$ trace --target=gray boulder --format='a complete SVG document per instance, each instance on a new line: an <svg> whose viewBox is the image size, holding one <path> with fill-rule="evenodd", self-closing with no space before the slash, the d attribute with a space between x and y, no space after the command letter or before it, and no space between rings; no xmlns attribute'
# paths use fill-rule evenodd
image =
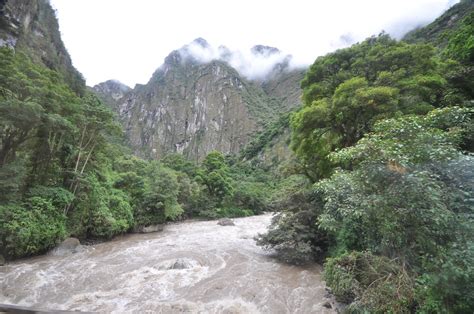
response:
<svg viewBox="0 0 474 314"><path fill-rule="evenodd" d="M232 220L228 218L222 218L221 220L220 218L217 224L223 226L233 226L235 225L233 221L234 220Z"/></svg>
<svg viewBox="0 0 474 314"><path fill-rule="evenodd" d="M193 267L191 266L189 262L183 259L177 259L170 267L170 269L185 269Z"/></svg>
<svg viewBox="0 0 474 314"><path fill-rule="evenodd" d="M80 242L77 238L72 238L72 237L66 239L62 242L55 248L52 250L51 254L55 256L64 256L70 254L76 253L82 249Z"/></svg>

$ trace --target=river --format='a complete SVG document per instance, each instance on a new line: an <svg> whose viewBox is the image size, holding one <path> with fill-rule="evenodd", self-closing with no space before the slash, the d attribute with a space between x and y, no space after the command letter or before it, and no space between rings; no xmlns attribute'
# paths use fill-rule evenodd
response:
<svg viewBox="0 0 474 314"><path fill-rule="evenodd" d="M10 263L0 268L0 303L34 307L44 309L100 312L177 313L334 313L333 309L326 308L324 304L331 301L328 297L321 276L321 266L297 267L280 263L255 244L254 236L265 231L271 221L271 214L235 219L235 226L220 226L214 221L193 221L167 225L163 232L146 234L132 234L117 238L112 241L84 247L77 253L64 256L46 255Z"/></svg>

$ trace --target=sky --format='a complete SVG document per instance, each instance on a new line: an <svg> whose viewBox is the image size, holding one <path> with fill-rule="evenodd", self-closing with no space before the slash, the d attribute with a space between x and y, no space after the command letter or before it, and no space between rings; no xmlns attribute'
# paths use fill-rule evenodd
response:
<svg viewBox="0 0 474 314"><path fill-rule="evenodd" d="M251 47L258 44L276 47L286 54L292 54L294 66L309 65L319 56L363 40L384 30L398 39L411 29L429 23L459 0L254 0L198 0L51 0L51 4L56 11L63 40L76 68L83 74L89 87L112 78L133 87L136 83L145 84L171 51L177 49L199 37L206 39L214 49L223 44L234 52L239 52L246 57ZM262 64L247 58L246 70L258 68Z"/></svg>

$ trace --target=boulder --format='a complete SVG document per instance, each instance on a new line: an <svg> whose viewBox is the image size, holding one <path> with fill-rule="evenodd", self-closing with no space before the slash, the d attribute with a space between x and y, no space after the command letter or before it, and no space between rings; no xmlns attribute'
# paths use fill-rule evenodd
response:
<svg viewBox="0 0 474 314"><path fill-rule="evenodd" d="M183 259L177 259L170 267L170 269L185 269L193 267L191 266L189 262Z"/></svg>
<svg viewBox="0 0 474 314"><path fill-rule="evenodd" d="M233 221L234 220L232 220L228 218L222 218L221 220L220 218L217 224L223 226L233 226L235 225Z"/></svg>
<svg viewBox="0 0 474 314"><path fill-rule="evenodd" d="M77 253L82 247L79 240L76 238L71 238L73 237L65 239L63 242L61 242L56 248L52 249L54 250L50 253L55 256L63 256L69 254Z"/></svg>
<svg viewBox="0 0 474 314"><path fill-rule="evenodd" d="M162 224L156 224L158 225L143 226L139 226L134 228L133 231L135 233L150 233L163 231L164 227L164 225Z"/></svg>

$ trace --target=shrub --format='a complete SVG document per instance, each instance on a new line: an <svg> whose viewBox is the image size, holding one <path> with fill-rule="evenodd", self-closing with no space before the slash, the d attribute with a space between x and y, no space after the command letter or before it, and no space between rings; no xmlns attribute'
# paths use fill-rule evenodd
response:
<svg viewBox="0 0 474 314"><path fill-rule="evenodd" d="M50 200L36 196L28 198L22 205L17 205L13 204L0 206L0 239L3 252L8 258L12 258L32 255L42 253L53 247L66 236L65 222L65 218L60 209L54 207Z"/></svg>
<svg viewBox="0 0 474 314"><path fill-rule="evenodd" d="M413 291L414 283L405 269L394 261L382 256L376 256L369 252L358 252L354 251L335 258L329 258L325 264L324 277L326 283L332 290L338 301L346 303L351 303L348 309L349 312L357 313L370 311L376 313L409 313L415 305Z"/></svg>
<svg viewBox="0 0 474 314"><path fill-rule="evenodd" d="M102 182L95 175L90 175L84 182L82 191L78 195L76 205L70 216L68 227L72 234L79 237L105 238L107 239L124 232L128 231L133 225L133 212L128 199L125 193L110 186L108 182Z"/></svg>
<svg viewBox="0 0 474 314"><path fill-rule="evenodd" d="M254 182L236 182L233 195L226 199L225 203L231 204L235 207L244 208L249 208L254 214L258 214L263 212L268 209L266 196L268 193L264 183Z"/></svg>

